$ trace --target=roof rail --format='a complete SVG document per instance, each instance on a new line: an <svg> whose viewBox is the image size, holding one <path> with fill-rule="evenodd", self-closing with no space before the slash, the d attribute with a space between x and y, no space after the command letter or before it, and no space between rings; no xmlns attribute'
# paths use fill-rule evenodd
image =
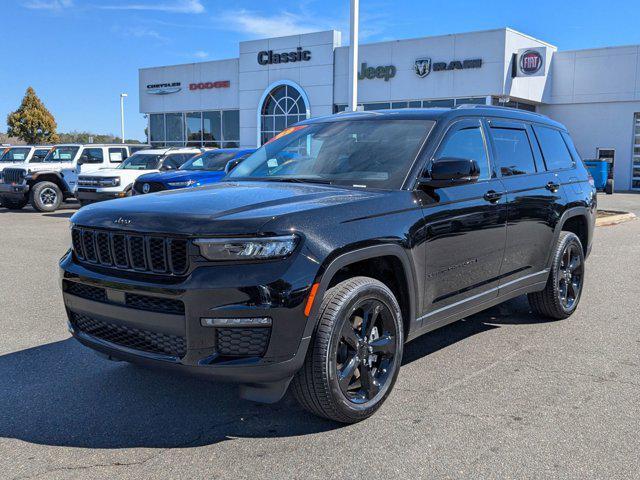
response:
<svg viewBox="0 0 640 480"><path fill-rule="evenodd" d="M485 109L508 110L515 111L538 116L543 117L545 116L537 112L531 112L533 111L519 109L512 107L478 104L462 104L453 108L456 109L470 109L481 108Z"/></svg>

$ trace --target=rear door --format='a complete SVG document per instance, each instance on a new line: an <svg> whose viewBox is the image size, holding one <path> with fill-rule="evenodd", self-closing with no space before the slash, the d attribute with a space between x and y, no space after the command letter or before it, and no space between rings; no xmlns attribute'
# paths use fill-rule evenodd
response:
<svg viewBox="0 0 640 480"><path fill-rule="evenodd" d="M506 236L506 199L505 190L490 161L483 122L479 119L464 119L453 123L444 136L430 163L447 158L473 159L479 164L481 175L476 183L434 189L423 203L426 233L425 286L424 325L435 322L497 296L500 270L504 252Z"/></svg>
<svg viewBox="0 0 640 480"><path fill-rule="evenodd" d="M541 153L531 126L527 123L497 119L490 119L488 123L494 160L507 193L507 235L504 261L500 273L502 280L500 293L506 293L546 279L547 260L554 237L555 226L563 210L566 200L556 173L546 170Z"/></svg>

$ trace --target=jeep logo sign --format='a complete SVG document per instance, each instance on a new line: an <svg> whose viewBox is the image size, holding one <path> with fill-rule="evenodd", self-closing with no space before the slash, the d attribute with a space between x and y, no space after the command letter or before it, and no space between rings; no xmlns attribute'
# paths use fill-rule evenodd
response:
<svg viewBox="0 0 640 480"><path fill-rule="evenodd" d="M513 56L515 56L512 67L514 76L524 77L543 76L545 75L546 52L546 47L521 49Z"/></svg>
<svg viewBox="0 0 640 480"><path fill-rule="evenodd" d="M386 81L388 81L396 75L397 71L396 67L392 65L387 66L369 67L368 68L367 63L362 63L360 73L359 71L358 78L359 80L370 79L383 79Z"/></svg>

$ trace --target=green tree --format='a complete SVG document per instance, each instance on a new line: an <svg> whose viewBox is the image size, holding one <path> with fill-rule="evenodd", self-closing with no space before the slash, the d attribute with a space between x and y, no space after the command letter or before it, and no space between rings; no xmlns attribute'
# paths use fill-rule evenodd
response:
<svg viewBox="0 0 640 480"><path fill-rule="evenodd" d="M7 135L17 137L23 140L28 144L51 143L57 143L59 140L56 131L57 125L53 116L47 109L38 97L32 87L28 87L24 97L20 106L15 112L9 114L7 118L7 124L8 126Z"/></svg>

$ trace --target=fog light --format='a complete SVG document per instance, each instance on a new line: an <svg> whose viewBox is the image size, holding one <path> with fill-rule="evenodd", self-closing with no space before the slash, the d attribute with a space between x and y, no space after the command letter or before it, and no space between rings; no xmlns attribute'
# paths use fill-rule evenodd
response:
<svg viewBox="0 0 640 480"><path fill-rule="evenodd" d="M201 318L201 325L204 327L249 327L272 326L272 319L268 317L259 317L257 318Z"/></svg>

